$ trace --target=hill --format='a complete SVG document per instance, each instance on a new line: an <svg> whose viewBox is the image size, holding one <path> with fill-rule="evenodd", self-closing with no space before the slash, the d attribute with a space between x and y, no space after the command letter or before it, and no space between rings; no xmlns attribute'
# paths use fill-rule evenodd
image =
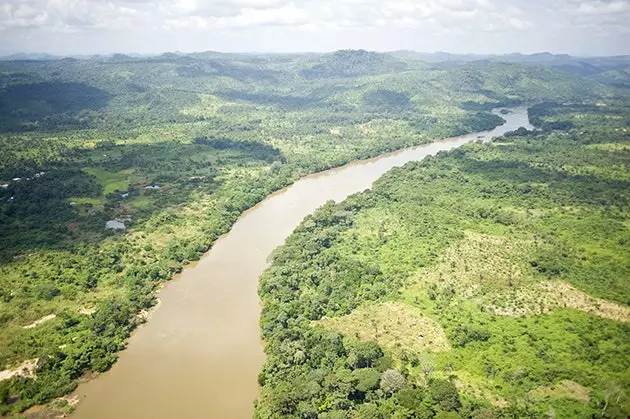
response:
<svg viewBox="0 0 630 419"><path fill-rule="evenodd" d="M303 70L302 73L306 78L341 78L367 76L403 71L407 66L405 63L401 62L386 54L384 54L362 50L343 50L338 51L333 54L322 57L317 64L310 68Z"/></svg>
<svg viewBox="0 0 630 419"><path fill-rule="evenodd" d="M565 54L554 54L546 52L531 54L523 54L517 53L502 55L464 54L453 54L444 52L430 53L423 53L405 50L389 52L392 57L407 60L417 60L432 64L445 63L456 63L460 64L481 61L488 61L500 63L509 63L527 65L544 66L580 77L593 76L610 71L626 68L630 63L630 56L596 57L586 57L572 56Z"/></svg>

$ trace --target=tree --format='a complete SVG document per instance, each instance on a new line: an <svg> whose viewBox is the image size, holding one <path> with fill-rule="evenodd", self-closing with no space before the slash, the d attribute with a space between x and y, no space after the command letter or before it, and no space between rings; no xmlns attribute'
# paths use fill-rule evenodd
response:
<svg viewBox="0 0 630 419"><path fill-rule="evenodd" d="M376 342L370 341L360 341L353 345L348 358L348 363L351 368L365 368L372 367L374 362L375 361L383 356L382 350Z"/></svg>
<svg viewBox="0 0 630 419"><path fill-rule="evenodd" d="M393 369L389 369L382 374L380 384L380 388L387 394L391 394L396 392L404 387L406 382L405 379L399 371Z"/></svg>
<svg viewBox="0 0 630 419"><path fill-rule="evenodd" d="M428 354L423 354L423 355L419 361L421 366L421 367L425 380L428 380L430 375L433 371L435 367L435 361L434 357Z"/></svg>
<svg viewBox="0 0 630 419"><path fill-rule="evenodd" d="M422 389L416 388L405 388L396 393L397 404L405 409L416 418L420 419L427 418L431 418L434 416L434 412L428 407L426 402L424 402L425 398L425 393Z"/></svg>
<svg viewBox="0 0 630 419"><path fill-rule="evenodd" d="M396 399L399 405L404 407L410 410L414 410L421 404L424 399L425 395L423 389L413 388L407 388L399 391L396 395Z"/></svg>
<svg viewBox="0 0 630 419"><path fill-rule="evenodd" d="M370 368L365 368L359 369L353 371L352 376L357 379L356 389L364 393L378 388L381 377L381 375L376 369Z"/></svg>
<svg viewBox="0 0 630 419"><path fill-rule="evenodd" d="M381 419L384 417L380 411L377 405L371 403L361 404L358 410L358 418L363 419Z"/></svg>
<svg viewBox="0 0 630 419"><path fill-rule="evenodd" d="M442 410L447 411L453 411L459 409L461 406L461 401L456 386L451 381L436 379L429 382L429 389L433 403Z"/></svg>

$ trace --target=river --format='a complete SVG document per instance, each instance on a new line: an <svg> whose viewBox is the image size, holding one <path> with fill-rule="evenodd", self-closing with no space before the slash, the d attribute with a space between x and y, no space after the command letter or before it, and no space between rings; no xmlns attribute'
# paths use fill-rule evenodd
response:
<svg viewBox="0 0 630 419"><path fill-rule="evenodd" d="M481 137L486 140L522 126L531 129L525 108L513 108L511 113L502 116L507 122L491 131L440 140L426 145L402 150L369 160L354 162L342 167L305 177L291 186L272 195L242 215L228 234L219 239L208 253L197 263L188 267L159 293L160 305L152 314L149 321L135 332L113 368L95 379L80 385L75 394L80 400L72 419L99 419L252 418L253 403L259 392L257 377L264 359L259 327L260 303L257 293L258 278L267 266L268 255L283 242L304 217L329 200L341 201L349 195L370 188L372 183L391 168L460 146Z"/></svg>

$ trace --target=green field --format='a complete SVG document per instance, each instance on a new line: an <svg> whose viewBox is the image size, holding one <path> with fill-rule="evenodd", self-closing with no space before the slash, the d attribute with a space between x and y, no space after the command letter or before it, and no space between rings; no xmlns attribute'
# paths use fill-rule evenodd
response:
<svg viewBox="0 0 630 419"><path fill-rule="evenodd" d="M89 175L96 177L103 188L103 195L108 195L115 192L122 193L126 192L129 186L129 182L128 177L130 173L120 172L108 172L104 170L96 168L87 168L83 170Z"/></svg>

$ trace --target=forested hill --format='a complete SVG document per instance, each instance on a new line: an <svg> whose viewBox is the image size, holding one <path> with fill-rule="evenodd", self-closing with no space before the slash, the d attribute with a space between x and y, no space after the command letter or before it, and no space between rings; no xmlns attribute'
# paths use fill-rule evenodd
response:
<svg viewBox="0 0 630 419"><path fill-rule="evenodd" d="M259 286L264 309L261 322L267 357L260 379L262 394L255 411L258 418L541 418L627 418L630 414L630 168L630 108L627 100L622 104L601 102L594 106L541 104L530 108L530 116L544 131L519 130L486 144L477 143L390 171L374 184L374 189L352 196L340 203L330 202L305 220L276 253Z"/></svg>
<svg viewBox="0 0 630 419"><path fill-rule="evenodd" d="M464 102L490 103L544 98L554 100L577 100L587 94L607 95L611 92L595 81L590 82L542 67L483 62L468 63L457 66L437 64L432 66L414 61L402 61L386 54L363 51L340 51L334 54L319 56L259 56L207 54L182 55L170 54L145 58L134 58L120 54L83 60L68 58L46 61L0 61L0 130L5 132L54 131L73 129L98 129L110 131L126 128L164 123L205 121L225 122L221 119L238 105L238 114L258 112L260 116L275 110L317 112L322 119L329 108L353 120L364 116L364 97L379 88L406 95L417 119L439 113L435 108L450 105L457 107ZM208 108L209 101L213 102L212 113Z"/></svg>
<svg viewBox="0 0 630 419"><path fill-rule="evenodd" d="M386 54L364 51L342 50L330 55L325 56L314 66L302 71L303 75L308 78L329 78L354 77L374 75L398 72L407 69L407 64L394 58Z"/></svg>
<svg viewBox="0 0 630 419"><path fill-rule="evenodd" d="M621 106L627 102L627 91L603 78L597 81L569 75L544 66L491 62L432 64L365 51L342 51L330 54L259 55L206 53L135 57L119 54L105 57L0 61L0 369L0 414L21 412L34 404L47 403L72 390L82 375L107 370L142 317L137 315L153 306L155 289L209 249L218 236L228 231L239 215L272 192L309 173L439 138L493 128L503 121L489 110L503 105L543 103L537 115L549 129L568 129L582 123L580 112L593 114L593 123L629 121ZM563 119L547 120L558 103L570 103L582 110Z"/></svg>
<svg viewBox="0 0 630 419"><path fill-rule="evenodd" d="M630 64L630 56L626 55L606 57L577 57L564 54L552 54L547 52L531 54L522 54L516 53L505 55L452 54L443 52L433 53L421 53L403 50L391 52L391 56L402 59L421 61L429 63L462 63L480 61L485 61L509 63L528 65L546 66L557 70L576 75L595 78L602 73L627 69Z"/></svg>

